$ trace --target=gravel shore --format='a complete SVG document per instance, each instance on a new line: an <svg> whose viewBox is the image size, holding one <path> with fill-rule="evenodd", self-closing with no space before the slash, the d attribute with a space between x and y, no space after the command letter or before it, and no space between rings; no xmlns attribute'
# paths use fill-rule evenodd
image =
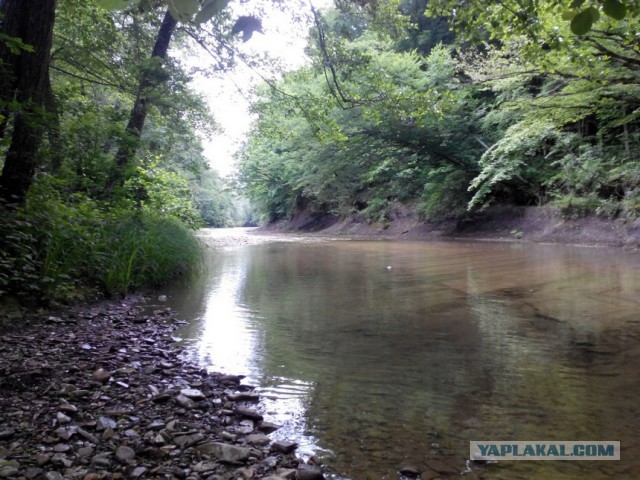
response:
<svg viewBox="0 0 640 480"><path fill-rule="evenodd" d="M268 479L288 479L311 480L324 478L315 457L306 462L295 456L296 444L284 441L274 442L267 436L279 427L264 421L257 409L258 396L235 375L212 373L182 360L182 349L172 332L179 326L169 309L146 312L132 300L71 309L58 316L48 314L25 329L12 329L0 334L0 477L32 480L154 478L189 480Z"/></svg>

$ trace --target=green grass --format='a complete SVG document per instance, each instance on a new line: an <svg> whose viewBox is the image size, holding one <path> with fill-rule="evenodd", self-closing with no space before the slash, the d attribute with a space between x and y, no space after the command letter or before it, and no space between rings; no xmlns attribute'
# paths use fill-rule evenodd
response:
<svg viewBox="0 0 640 480"><path fill-rule="evenodd" d="M108 295L123 294L136 289L155 288L178 279L188 279L202 269L202 249L199 241L190 229L177 219L139 211L123 209L102 210L94 201L79 197L64 201L56 198L47 197L43 199L34 199L24 210L3 216L0 227L5 234L0 251L0 295L4 293L43 300L73 300L82 296L88 289L101 290Z"/></svg>

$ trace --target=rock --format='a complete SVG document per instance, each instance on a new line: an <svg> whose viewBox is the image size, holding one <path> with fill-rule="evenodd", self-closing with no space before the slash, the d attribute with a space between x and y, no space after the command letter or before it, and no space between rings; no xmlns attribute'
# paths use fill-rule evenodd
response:
<svg viewBox="0 0 640 480"><path fill-rule="evenodd" d="M180 390L180 395L182 395L188 398L195 400L200 400L205 398L205 395L199 390L197 389L188 388Z"/></svg>
<svg viewBox="0 0 640 480"><path fill-rule="evenodd" d="M291 453L298 448L298 444L294 442L290 441L276 441L271 446L271 451L274 452L282 453L286 454Z"/></svg>
<svg viewBox="0 0 640 480"><path fill-rule="evenodd" d="M70 413L74 413L78 412L78 408L74 405L70 403L64 401L59 405L58 409L63 412Z"/></svg>
<svg viewBox="0 0 640 480"><path fill-rule="evenodd" d="M229 400L237 402L238 401L246 401L259 402L260 398L259 394L251 392L236 392L226 396Z"/></svg>
<svg viewBox="0 0 640 480"><path fill-rule="evenodd" d="M53 451L57 453L65 453L71 450L71 446L67 444L57 444L53 447Z"/></svg>
<svg viewBox="0 0 640 480"><path fill-rule="evenodd" d="M178 404L183 407L188 409L192 409L195 408L196 404L192 399L180 394L180 395L176 396L175 399Z"/></svg>
<svg viewBox="0 0 640 480"><path fill-rule="evenodd" d="M278 425L270 422L263 422L257 426L258 429L266 434L272 433L273 432L281 428L282 427Z"/></svg>
<svg viewBox="0 0 640 480"><path fill-rule="evenodd" d="M276 472L278 478L291 480L296 479L297 473L298 472L294 469L279 468Z"/></svg>
<svg viewBox="0 0 640 480"><path fill-rule="evenodd" d="M37 465L41 466L46 464L47 463L51 460L52 454L48 453L40 453L36 455L36 461Z"/></svg>
<svg viewBox="0 0 640 480"><path fill-rule="evenodd" d="M195 433L195 434L176 436L173 441L179 447L183 449L187 448L196 444L200 442L206 438L203 434L199 433Z"/></svg>
<svg viewBox="0 0 640 480"><path fill-rule="evenodd" d="M216 442L211 442L197 446L196 449L201 455L211 458L215 458L230 463L242 462L248 459L252 454L252 449Z"/></svg>
<svg viewBox="0 0 640 480"><path fill-rule="evenodd" d="M100 441L99 439L90 433L85 430L81 428L78 428L78 434L87 440L97 445Z"/></svg>
<svg viewBox="0 0 640 480"><path fill-rule="evenodd" d="M100 382L105 383L111 378L111 373L101 368L100 368L93 373L93 378L96 380Z"/></svg>
<svg viewBox="0 0 640 480"><path fill-rule="evenodd" d="M10 465L7 465L0 467L0 478L4 478L17 476L19 472L19 468Z"/></svg>
<svg viewBox="0 0 640 480"><path fill-rule="evenodd" d="M217 462L209 461L200 461L193 466L193 470L200 473L217 470L216 469L218 465Z"/></svg>
<svg viewBox="0 0 640 480"><path fill-rule="evenodd" d="M50 471L46 473L45 472L44 479L47 480L64 480L64 477L58 472L54 471Z"/></svg>
<svg viewBox="0 0 640 480"><path fill-rule="evenodd" d="M94 456L91 460L91 464L97 467L105 468L109 468L111 465L110 457L112 456L111 452L104 452L106 453L101 453Z"/></svg>
<svg viewBox="0 0 640 480"><path fill-rule="evenodd" d="M253 432L254 428L254 423L252 420L248 419L243 419L245 420L241 420L236 428L236 431L240 433L248 434Z"/></svg>
<svg viewBox="0 0 640 480"><path fill-rule="evenodd" d="M401 475L412 477L417 477L420 475L420 471L416 468L415 467L410 465L407 465L402 467L398 470Z"/></svg>
<svg viewBox="0 0 640 480"><path fill-rule="evenodd" d="M116 449L116 453L115 454L118 459L122 461L127 461L131 460L135 458L135 451L131 448L127 446L121 445Z"/></svg>
<svg viewBox="0 0 640 480"><path fill-rule="evenodd" d="M78 457L82 458L91 456L94 452L94 448L90 447L82 447L78 449L77 453Z"/></svg>
<svg viewBox="0 0 640 480"><path fill-rule="evenodd" d="M69 427L62 427L57 429L53 432L61 439L64 440L69 440L75 432L76 430Z"/></svg>
<svg viewBox="0 0 640 480"><path fill-rule="evenodd" d="M298 467L297 473L297 480L324 480L324 477L320 468L314 465L309 465L303 464Z"/></svg>
<svg viewBox="0 0 640 480"><path fill-rule="evenodd" d="M12 437L15 433L15 429L11 428L4 428L0 430L0 440L8 439L8 438Z"/></svg>
<svg viewBox="0 0 640 480"><path fill-rule="evenodd" d="M108 429L106 428L111 428L115 429L117 427L117 423L112 419L108 417L99 417L96 424L96 430L98 431L102 431Z"/></svg>
<svg viewBox="0 0 640 480"><path fill-rule="evenodd" d="M25 476L28 480L32 480L39 476L43 473L43 469L34 467L29 467L31 468L27 468L25 472Z"/></svg>
<svg viewBox="0 0 640 480"><path fill-rule="evenodd" d="M167 296L165 295L159 295L158 297L158 301L162 302L166 302L167 300Z"/></svg>
<svg viewBox="0 0 640 480"><path fill-rule="evenodd" d="M246 436L246 441L251 444L254 445L266 445L270 443L271 439L264 434L262 433L257 433L255 434L251 434Z"/></svg>
<svg viewBox="0 0 640 480"><path fill-rule="evenodd" d="M138 466L131 471L131 474L130 474L132 478L138 478L144 474L147 470L147 468L142 466Z"/></svg>
<svg viewBox="0 0 640 480"><path fill-rule="evenodd" d="M63 413L61 412L57 412L56 417L56 421L57 419L58 423L63 424L69 423L71 422L71 418Z"/></svg>
<svg viewBox="0 0 640 480"><path fill-rule="evenodd" d="M255 410L245 407L240 406L236 406L234 410L235 413L251 419L259 421L263 420L263 416L258 412Z"/></svg>

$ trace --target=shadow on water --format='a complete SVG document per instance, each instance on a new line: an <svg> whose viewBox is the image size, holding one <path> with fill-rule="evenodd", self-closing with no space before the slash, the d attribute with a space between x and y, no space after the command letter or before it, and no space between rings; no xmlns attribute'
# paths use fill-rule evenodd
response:
<svg viewBox="0 0 640 480"><path fill-rule="evenodd" d="M298 440L303 456L320 451L336 471L351 479L398 478L397 469L408 464L423 472L423 478L458 476L461 472L487 479L541 478L640 478L638 431L640 427L640 262L638 256L615 250L515 244L425 243L357 241L295 242L223 246L212 251L208 273L188 287L169 292L171 305L190 324L179 334L190 343L195 358L212 369L243 374L262 391L267 418L285 426L272 436ZM491 466L466 465L470 440L620 440L623 460L615 462L505 462Z"/></svg>

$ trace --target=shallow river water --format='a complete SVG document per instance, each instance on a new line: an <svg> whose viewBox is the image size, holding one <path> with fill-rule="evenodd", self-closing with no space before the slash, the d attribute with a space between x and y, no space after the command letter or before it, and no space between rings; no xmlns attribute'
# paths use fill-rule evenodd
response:
<svg viewBox="0 0 640 480"><path fill-rule="evenodd" d="M334 478L365 479L398 479L398 468L411 465L428 478L439 474L497 479L557 479L640 478L640 254L620 250L509 243L416 242L363 241L277 237L265 242L250 241L210 248L208 272L192 284L169 292L169 303L188 324L180 331L195 359L213 370L246 375L245 383L256 385L265 399L261 406L267 419L285 426L271 436L299 441L301 455L319 452L336 473ZM622 461L539 461L501 462L496 465L468 465L469 440L620 440ZM211 231L204 234L212 239L224 233Z"/></svg>

